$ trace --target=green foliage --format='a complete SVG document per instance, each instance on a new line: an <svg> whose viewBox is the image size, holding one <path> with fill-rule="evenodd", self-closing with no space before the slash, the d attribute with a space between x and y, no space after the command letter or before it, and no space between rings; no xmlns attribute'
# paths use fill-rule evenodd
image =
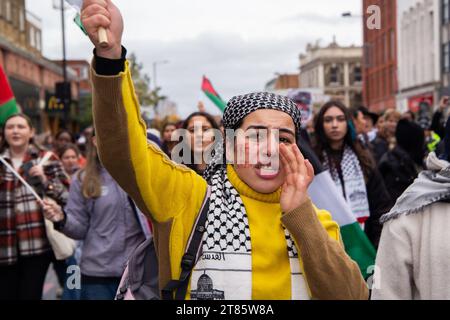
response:
<svg viewBox="0 0 450 320"><path fill-rule="evenodd" d="M75 115L70 117L73 119L79 124L81 129L83 129L92 125L93 121L92 110L92 94L88 94L90 95L85 95L80 97L79 102L79 107L78 111Z"/></svg>
<svg viewBox="0 0 450 320"><path fill-rule="evenodd" d="M133 53L129 56L130 70L138 99L141 106L156 106L162 101L168 98L160 94L161 88L157 87L155 90L151 90L150 85L150 77L142 71L144 67L142 63L138 62L136 55Z"/></svg>

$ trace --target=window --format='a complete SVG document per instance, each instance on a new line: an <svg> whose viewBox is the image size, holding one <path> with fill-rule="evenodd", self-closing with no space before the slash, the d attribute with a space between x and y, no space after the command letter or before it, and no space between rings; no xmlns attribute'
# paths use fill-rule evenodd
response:
<svg viewBox="0 0 450 320"><path fill-rule="evenodd" d="M11 3L11 19L12 25L16 28L18 28L19 24L19 19L18 8L16 4L14 2L10 1Z"/></svg>
<svg viewBox="0 0 450 320"><path fill-rule="evenodd" d="M362 71L360 66L355 66L354 71L354 82L361 82L362 80Z"/></svg>
<svg viewBox="0 0 450 320"><path fill-rule="evenodd" d="M391 54L390 57L391 60L395 60L396 56L396 42L394 29L393 31L391 28L390 33L390 50Z"/></svg>
<svg viewBox="0 0 450 320"><path fill-rule="evenodd" d="M374 59L373 44L371 43L365 43L363 47L364 47L364 63L366 68L368 68L372 67L372 60Z"/></svg>
<svg viewBox="0 0 450 320"><path fill-rule="evenodd" d="M89 79L89 69L86 67L82 67L80 70L80 77L82 80L86 80Z"/></svg>
<svg viewBox="0 0 450 320"><path fill-rule="evenodd" d="M450 0L442 0L442 16L443 24L446 24L450 22Z"/></svg>
<svg viewBox="0 0 450 320"><path fill-rule="evenodd" d="M388 38L388 34L386 33L384 33L383 36L384 56L383 63L387 63L389 59L389 51Z"/></svg>
<svg viewBox="0 0 450 320"><path fill-rule="evenodd" d="M33 49L36 45L35 40L35 32L34 28L31 27L29 30L29 43Z"/></svg>
<svg viewBox="0 0 450 320"><path fill-rule="evenodd" d="M21 32L25 31L25 12L24 8L20 8L19 17L19 28Z"/></svg>
<svg viewBox="0 0 450 320"><path fill-rule="evenodd" d="M40 31L36 31L35 33L36 49L39 51L41 51L41 33Z"/></svg>
<svg viewBox="0 0 450 320"><path fill-rule="evenodd" d="M443 45L442 53L442 57L443 61L442 60L443 72L445 73L449 73L450 71L450 43L447 43Z"/></svg>
<svg viewBox="0 0 450 320"><path fill-rule="evenodd" d="M392 95L396 93L396 76L394 67L391 67L390 70L390 75L391 83L390 81L391 86L391 90L390 92Z"/></svg>
<svg viewBox="0 0 450 320"><path fill-rule="evenodd" d="M330 68L330 77L329 75L330 83L333 84L337 84L339 81L339 70L337 66L336 65L332 65Z"/></svg>
<svg viewBox="0 0 450 320"><path fill-rule="evenodd" d="M11 2L10 0L6 0L5 7L5 17L7 21L11 21L12 17L12 13Z"/></svg>
<svg viewBox="0 0 450 320"><path fill-rule="evenodd" d="M383 93L383 97L387 96L389 92L389 77L388 79L389 74L389 70L387 69L386 68L383 72L384 80L383 78L384 88Z"/></svg>

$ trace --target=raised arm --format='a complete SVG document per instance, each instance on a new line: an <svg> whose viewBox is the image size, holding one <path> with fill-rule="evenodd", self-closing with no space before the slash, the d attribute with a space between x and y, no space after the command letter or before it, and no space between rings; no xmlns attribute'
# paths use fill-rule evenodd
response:
<svg viewBox="0 0 450 320"><path fill-rule="evenodd" d="M123 21L120 12L110 0L84 0L82 15L82 22L96 48L96 55L94 59L92 72L94 121L100 158L102 163L118 183L134 200L140 209L146 214L158 222L164 222L183 212L189 211L194 213L201 205L207 186L204 180L186 167L178 165L168 159L166 155L154 145L147 142L146 131L146 125L141 117L139 104L137 100L128 65L122 54L123 50L121 43L123 27ZM97 33L99 27L103 27L107 30L109 43L108 47L100 47L98 42ZM123 63L121 70L113 70L119 63ZM100 63L102 71L98 69Z"/></svg>

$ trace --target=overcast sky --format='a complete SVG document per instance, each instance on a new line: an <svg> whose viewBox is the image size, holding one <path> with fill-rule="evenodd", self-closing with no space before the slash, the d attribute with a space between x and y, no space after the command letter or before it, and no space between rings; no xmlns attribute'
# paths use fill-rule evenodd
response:
<svg viewBox="0 0 450 320"><path fill-rule="evenodd" d="M178 104L179 113L184 116L195 111L200 92L202 75L209 77L218 92L226 101L234 95L263 90L266 83L274 77L275 73L298 73L299 61L299 54L305 51L306 44L321 39L321 45L328 45L335 34L339 45L362 45L362 21L358 18L342 18L341 13L349 11L357 15L361 14L361 0L230 0L224 1L212 0L114 0L124 16L125 29L123 43L129 52L135 52L139 61L143 62L149 76L153 76L152 66L154 61L168 60L169 64L157 66L157 80L165 95ZM62 54L61 25L60 13L52 7L53 0L27 0L27 9L42 19L44 55L51 59L61 59ZM75 12L70 11L66 14L68 58L90 60L92 49L90 42L72 21Z"/></svg>

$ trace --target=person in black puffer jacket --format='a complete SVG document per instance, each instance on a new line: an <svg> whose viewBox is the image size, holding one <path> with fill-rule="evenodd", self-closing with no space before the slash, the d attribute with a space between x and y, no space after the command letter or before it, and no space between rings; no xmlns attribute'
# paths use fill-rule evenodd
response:
<svg viewBox="0 0 450 320"><path fill-rule="evenodd" d="M392 198L393 204L412 183L417 178L418 174L423 168L423 163L425 155L425 141L424 130L416 123L403 119L398 124L396 131L397 146L392 150L385 154L381 159L378 167L380 172L384 178L386 186Z"/></svg>

